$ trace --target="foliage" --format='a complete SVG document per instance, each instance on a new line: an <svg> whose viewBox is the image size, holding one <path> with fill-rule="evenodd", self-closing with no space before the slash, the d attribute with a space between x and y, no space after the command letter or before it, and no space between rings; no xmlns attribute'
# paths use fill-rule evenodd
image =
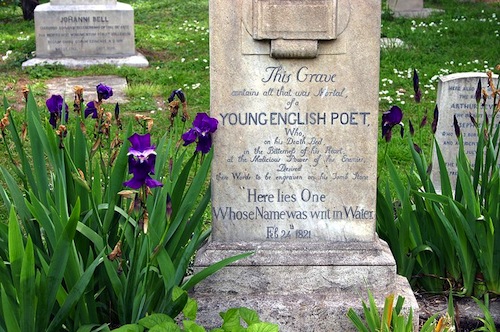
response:
<svg viewBox="0 0 500 332"><path fill-rule="evenodd" d="M346 314L357 330L363 332L411 332L415 330L412 324L413 314L412 307L407 314L401 310L404 303L404 298L399 295L394 305L394 293L385 298L384 308L382 313L380 313L373 296L368 290L369 303L362 302L364 322L361 315L357 314L351 307ZM432 316L423 323L419 330L421 332L450 332L456 330L454 319L455 310L452 293L450 291L449 295L447 312L437 320L438 314ZM483 323L483 326L474 330L477 331L496 332L496 326L487 305L487 299L484 303L473 297L474 300L483 313L484 318L478 317L476 319Z"/></svg>
<svg viewBox="0 0 500 332"><path fill-rule="evenodd" d="M10 6L19 5L19 0L0 0L0 6L2 7L6 6Z"/></svg>
<svg viewBox="0 0 500 332"><path fill-rule="evenodd" d="M104 100L111 95L100 95L98 99L89 103L97 112L85 111L81 88L75 87L74 111L69 115L64 103L47 103L51 114L40 112L31 93L26 90L25 122L17 124L4 97L5 115L0 124L5 151L11 161L10 168L0 167L5 185L0 190L0 194L10 214L8 225L0 224L0 331L58 331L63 326L71 331L90 324L106 324L112 327L135 322L152 313L164 313L174 318L186 304L187 296L172 296L176 286L186 290L238 257L229 258L199 272L185 282L184 277L193 255L210 233L203 224L203 214L210 198L210 191L205 184L213 153L189 155L191 150L180 147L179 138L186 123L173 116L172 128L153 146L149 146L148 176L152 175L163 185L149 188L147 182L136 190L123 190L129 172L137 174L132 168L135 149L122 139L123 135L131 137L133 123L122 123L118 103L113 114L105 110ZM146 132L155 124L151 117L139 115L136 122L142 132ZM175 100L171 105L173 111L180 106ZM94 116L87 119L85 114Z"/></svg>
<svg viewBox="0 0 500 332"><path fill-rule="evenodd" d="M171 318L164 314L153 314L143 318L135 324L130 324L111 331L115 332L136 331L141 332L145 330L154 331L183 332L204 332L207 330L195 322L197 311L197 302L189 297L187 304L183 310L184 319L182 322L183 329ZM232 308L220 313L223 320L221 327L210 330L210 332L278 332L279 329L277 325L270 323L261 321L257 313L253 310L243 307L238 308Z"/></svg>
<svg viewBox="0 0 500 332"><path fill-rule="evenodd" d="M348 310L347 316L359 331L369 332L386 332L394 330L395 331L407 331L409 332L413 330L413 311L410 307L410 311L407 317L401 313L404 298L398 296L394 307L394 293L386 297L382 314L380 314L375 302L374 298L371 292L368 290L369 302L368 306L364 301L362 303L364 316L366 321L366 325L362 320L358 314L351 308Z"/></svg>
<svg viewBox="0 0 500 332"><path fill-rule="evenodd" d="M482 302L478 299L474 297L473 298L474 300L481 310L484 316L484 318L478 317L476 318L483 323L483 326L479 328L474 330L475 331L495 332L497 331L495 323L491 314L489 310L488 301L486 298L484 303Z"/></svg>
<svg viewBox="0 0 500 332"><path fill-rule="evenodd" d="M357 330L361 332L410 332L414 331L413 320L413 311L411 307L408 313L404 313L402 310L404 302L404 297L398 296L394 305L394 294L389 295L385 299L383 311L384 312L380 313L374 299L372 293L368 290L369 303L362 302L365 323L362 319L352 308L349 309L347 315ZM437 314L430 317L420 328L420 332L448 332L455 331L453 299L450 292L450 299L448 303L448 308L447 313L436 322Z"/></svg>
<svg viewBox="0 0 500 332"><path fill-rule="evenodd" d="M447 284L446 280L450 281L454 290L467 296L474 294L481 295L486 291L500 295L500 267L496 262L500 261L500 208L498 197L500 193L499 162L500 127L494 124L499 109L497 104L500 91L490 83L494 105L492 114L486 114L486 107L481 107L481 89L477 92L478 114L470 117L477 129L478 140L474 167L469 161L465 153L463 139L456 121L455 130L460 146L457 158L458 175L455 187L453 189L439 145L434 143L439 162L436 166L427 162L425 155L410 135L407 140L414 164L411 171L405 176L401 176L390 159L386 157L387 170L394 190L390 190L389 179L380 184L378 189L377 218L377 230L380 236L388 242L395 257L398 267L398 272L425 289L431 291L442 291ZM436 191L429 174L430 167L438 167L440 171L441 192ZM480 124L476 122L479 112L484 112L483 119L490 119ZM439 114L436 108L435 122Z"/></svg>

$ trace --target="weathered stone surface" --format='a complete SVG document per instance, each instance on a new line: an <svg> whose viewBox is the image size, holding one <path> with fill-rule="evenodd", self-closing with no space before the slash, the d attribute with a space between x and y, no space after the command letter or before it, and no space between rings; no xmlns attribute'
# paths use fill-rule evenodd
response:
<svg viewBox="0 0 500 332"><path fill-rule="evenodd" d="M317 39L330 40L336 38L336 21L337 1L333 0L305 0L292 2L290 1L254 0L253 11L253 37L258 40L267 39Z"/></svg>
<svg viewBox="0 0 500 332"><path fill-rule="evenodd" d="M473 166L475 161L477 142L478 141L477 130L470 117L472 115L479 124L483 121L483 107L478 108L475 93L480 79L481 85L490 96L491 90L488 85L488 79L486 73L479 73L467 72L465 73L457 73L440 77L438 84L437 100L437 104L439 112L439 120L436 132L436 139L443 155L453 189L455 188L457 173L456 159L458 155L459 147L458 140L455 134L454 125L454 115L457 119L464 142L465 152ZM440 175L437 156L434 150L433 159L433 165L431 177L436 188L441 189ZM491 120L495 105L493 103L493 98L489 97L486 102L485 111ZM496 85L498 80L498 75L494 75L494 81ZM498 115L495 119L497 126L500 121ZM480 102L482 104L482 96Z"/></svg>
<svg viewBox="0 0 500 332"><path fill-rule="evenodd" d="M363 286L352 292L344 292L333 289L324 290L313 293L301 293L299 289L293 294L282 294L278 292L270 293L262 293L249 295L243 294L220 294L209 296L198 296L198 316L208 328L221 327L222 320L218 313L231 308L239 307L243 305L257 311L261 320L274 323L279 325L280 331L291 332L330 331L353 332L357 331L346 315L349 308L353 308L358 314L362 315L362 301L368 304L368 288L373 294L379 308L383 308L385 297L391 294L386 290L374 289L367 286ZM411 304L414 311L417 306L414 296L409 287L406 279L398 275L391 287L392 291L405 298L404 312L409 312Z"/></svg>
<svg viewBox="0 0 500 332"><path fill-rule="evenodd" d="M135 55L134 24L133 9L129 4L118 3L114 6L96 5L62 5L55 6L49 3L38 6L35 11L36 51L37 57L44 58L84 57L101 56L128 56Z"/></svg>
<svg viewBox="0 0 500 332"><path fill-rule="evenodd" d="M380 0L223 1L211 0L210 4L211 116L217 118L219 126L214 138L215 152L212 167L212 240L197 256L195 267L197 271L226 257L250 251L255 254L222 270L197 286L192 294L200 303L199 320L210 327L216 326L218 311L237 306L246 306L256 309L266 320L279 322L283 331L349 331L351 325L345 315L349 307L360 308L367 289L373 290L380 301L390 293L409 293L407 303L416 308L416 303L407 282L396 276L395 262L385 242L379 240L375 232L375 218L377 170L378 95L380 42ZM325 9L318 19L296 20L292 23L275 21L296 17L300 12L316 13L320 7Z"/></svg>
<svg viewBox="0 0 500 332"><path fill-rule="evenodd" d="M242 36L248 34L249 24L242 15L251 2L241 1L228 6L212 4L211 34L211 78L212 100L211 113L220 121L220 128L215 135L216 147L213 168L213 201L214 213L213 236L215 241L285 241L290 242L333 241L374 241L375 227L376 147L377 143L379 43L380 13L379 3L350 1L352 5L338 5L338 17L350 17L350 25L332 41L319 41L319 44L336 45L339 51L332 54L319 54L315 59L273 59L268 54L246 53L239 47ZM249 34L250 43L256 43Z"/></svg>
<svg viewBox="0 0 500 332"><path fill-rule="evenodd" d="M201 268L228 257L247 252L253 252L252 256L234 263L228 268L222 270L208 280L203 288L203 292L222 292L243 294L274 293L286 294L298 292L299 288L301 293L327 292L336 289L344 292L357 290L367 285L375 289L386 289L392 285L395 279L395 267L393 257L386 244L382 241L362 242L310 243L304 245L285 243L234 243L228 244L212 242L200 252L197 267Z"/></svg>
<svg viewBox="0 0 500 332"><path fill-rule="evenodd" d="M199 307L198 319L207 327L214 328L220 324L219 312L235 307L244 306L257 310L262 319L270 322L279 323L281 331L356 331L346 317L349 307L361 314L361 302L367 300L368 291L372 292L378 303L382 307L386 295L397 294L405 297L405 311L416 310L418 306L406 279L396 274L393 256L384 241L377 240L373 242L347 242L295 244L287 243L211 243L198 254L196 265L196 271L225 258L246 252L255 252L252 256L234 263L208 278L190 294L197 299ZM418 310L415 317L414 324L418 322Z"/></svg>

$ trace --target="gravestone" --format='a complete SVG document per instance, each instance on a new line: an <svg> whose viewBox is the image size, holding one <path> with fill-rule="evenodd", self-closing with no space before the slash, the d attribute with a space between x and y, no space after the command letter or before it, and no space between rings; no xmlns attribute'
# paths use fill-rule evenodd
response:
<svg viewBox="0 0 500 332"><path fill-rule="evenodd" d="M134 11L130 5L111 0L52 0L35 8L35 16L36 57L23 63L23 67L47 64L60 64L67 67L76 68L99 64L125 65L140 67L148 66L147 59L135 50L134 29Z"/></svg>
<svg viewBox="0 0 500 332"><path fill-rule="evenodd" d="M439 10L430 8L424 8L424 0L388 0L387 3L389 9L393 12L396 17L427 17L435 12L443 11Z"/></svg>
<svg viewBox="0 0 500 332"><path fill-rule="evenodd" d="M218 119L219 127L214 137L215 153L212 168L212 239L197 255L194 269L199 270L229 256L250 251L254 254L223 269L197 286L192 294L199 302L198 320L210 328L220 324L218 313L232 307L246 306L257 310L263 319L279 323L282 331L348 331L353 329L345 314L350 307L361 310L361 300L366 299L368 289L374 292L381 305L385 296L395 292L406 297L406 303L416 308L417 304L406 279L396 275L395 261L386 243L378 239L375 229L379 61L380 43L380 0L313 0L291 1L264 0L244 1L210 0L211 116Z"/></svg>
<svg viewBox="0 0 500 332"><path fill-rule="evenodd" d="M390 8L394 11L414 11L421 10L425 7L423 6L424 2L423 0L388 0L388 4Z"/></svg>
<svg viewBox="0 0 500 332"><path fill-rule="evenodd" d="M474 165L476 154L476 148L478 139L476 129L470 118L471 113L479 124L483 122L483 107L477 114L477 105L475 95L479 79L481 81L481 85L491 97L491 90L488 85L488 76L484 73L467 72L465 73L456 73L440 77L438 82L437 103L439 114L439 120L435 136L442 153L448 172L453 189L455 188L457 173L456 159L458 155L459 145L454 128L454 116L456 116L464 143L465 152L469 159L472 165ZM436 153L434 150L431 178L437 190L441 189L440 175ZM490 120L492 119L492 114L494 107L493 98L489 97L485 105L487 114ZM498 80L498 75L494 75L494 83L497 84ZM497 126L500 121L498 115L495 119Z"/></svg>

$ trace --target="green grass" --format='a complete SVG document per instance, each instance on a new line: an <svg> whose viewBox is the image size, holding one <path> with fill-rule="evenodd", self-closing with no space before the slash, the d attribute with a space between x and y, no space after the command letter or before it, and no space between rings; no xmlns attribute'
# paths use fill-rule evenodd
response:
<svg viewBox="0 0 500 332"><path fill-rule="evenodd" d="M100 75L116 74L127 78L129 86L127 93L132 101L121 107L123 113L152 112L159 118L158 124L167 126L165 102L172 89L182 88L186 93L191 114L209 110L209 65L208 0L125 0L134 7L136 44L137 49L147 57L150 63L149 68L117 68L110 66L93 67L81 70L68 70L61 67L37 67L25 70L21 69L21 63L32 56L35 49L34 23L23 21L21 10L12 6L0 6L0 73L0 86L11 103L22 100L19 88L22 84L29 84L43 106L44 84L46 79L63 76ZM380 87L380 112L386 111L393 104L400 106L405 114L404 123L410 119L417 127L426 110L431 121L436 98L437 80L439 75L465 71L484 72L499 63L498 51L500 26L499 13L500 5L450 0L425 1L427 7L439 8L445 11L424 19L410 19L394 18L388 11L382 14L382 37L401 38L407 47L381 50ZM411 162L406 143L395 134L386 151L400 168L406 168ZM413 102L411 72L418 69L423 93L422 103L417 105ZM421 130L417 141L425 151L430 151L430 129L428 125ZM379 138L379 156L385 153L386 143Z"/></svg>

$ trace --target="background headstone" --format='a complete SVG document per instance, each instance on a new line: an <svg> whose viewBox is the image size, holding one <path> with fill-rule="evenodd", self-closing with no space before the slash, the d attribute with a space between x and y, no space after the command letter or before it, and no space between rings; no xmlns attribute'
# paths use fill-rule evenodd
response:
<svg viewBox="0 0 500 332"><path fill-rule="evenodd" d="M23 67L32 66L40 64L60 64L67 67L78 68L98 64L126 65L140 67L144 67L148 65L146 58L135 51L134 28L134 12L130 5L111 0L52 0L51 2L37 6L35 10L35 23L36 57L23 63Z"/></svg>
<svg viewBox="0 0 500 332"><path fill-rule="evenodd" d="M394 11L400 12L401 11L414 11L421 10L424 8L423 3L424 5L424 0L388 0L388 4L390 8Z"/></svg>
<svg viewBox="0 0 500 332"><path fill-rule="evenodd" d="M479 79L481 81L481 85L491 96L491 90L488 85L488 76L484 73L480 73L468 72L466 73L457 73L440 77L438 84L437 100L437 104L439 112L439 119L436 134L436 141L440 148L447 167L452 187L454 190L457 176L457 170L456 159L458 155L459 147L458 140L455 134L453 122L456 115L464 143L465 152L473 166L476 154L477 136L477 131L470 118L472 114L478 123L482 123L483 119L483 106L477 113L477 106L475 95ZM437 189L441 189L440 178L440 174L435 150L433 156L431 179ZM488 117L492 120L492 113L494 109L493 100L491 97L487 99L485 106ZM498 80L498 75L494 75L494 81L496 85ZM498 115L495 119L497 126L500 121Z"/></svg>
<svg viewBox="0 0 500 332"><path fill-rule="evenodd" d="M247 306L256 309L263 319L279 323L283 331L348 331L353 329L345 314L350 306L361 311L361 300L366 299L367 289L371 289L380 301L392 292L405 295L407 304L416 307L416 301L405 278L396 276L394 259L387 245L378 239L375 229L379 61L380 45L380 0L325 0L279 1L271 0L239 1L211 0L210 5L211 115L219 120L219 128L215 135L215 153L212 168L212 241L198 254L195 268L199 269L235 254L254 250L254 255L225 268L195 288L194 295L199 303L199 320L214 328L219 322L218 312L231 307Z"/></svg>
<svg viewBox="0 0 500 332"><path fill-rule="evenodd" d="M424 8L424 0L387 0L387 4L389 8L394 14L397 17L401 16L402 17L427 17L433 13L441 11L441 10L429 8Z"/></svg>

